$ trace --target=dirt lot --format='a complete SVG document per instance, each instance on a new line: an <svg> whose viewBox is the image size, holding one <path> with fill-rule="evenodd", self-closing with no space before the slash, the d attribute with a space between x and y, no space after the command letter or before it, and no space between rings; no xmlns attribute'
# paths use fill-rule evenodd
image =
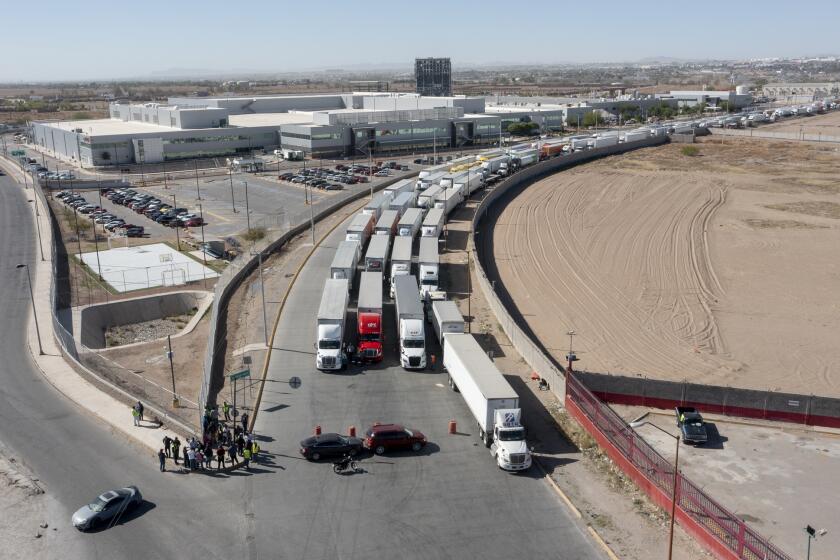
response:
<svg viewBox="0 0 840 560"><path fill-rule="evenodd" d="M791 132L796 133L803 132L806 134L820 134L824 136L835 136L840 137L840 112L836 111L831 113L809 117L790 119L775 123L761 126L761 130L769 130L775 132Z"/></svg>
<svg viewBox="0 0 840 560"><path fill-rule="evenodd" d="M812 544L811 559L826 560L836 558L840 537L836 524L837 505L834 494L825 490L840 485L840 436L783 424L733 421L724 417L709 416L707 426L710 437L709 443L699 446L681 445L680 466L684 474L702 485L712 496L723 498L724 505L788 553L796 553L804 549L807 539L803 529L807 524L826 531ZM615 407L629 421L648 411L647 420L671 433L675 432L674 415L635 407ZM674 459L674 440L653 427L645 426L637 430L657 451L670 461Z"/></svg>
<svg viewBox="0 0 840 560"><path fill-rule="evenodd" d="M840 182L836 175L840 152L836 146L738 139L709 139L699 144L699 156L683 156L680 145L668 145L614 157L555 175L526 189L504 209L493 232L495 258L501 278L526 322L561 362L568 347L567 329L577 331L574 343L582 369L743 387L840 396L840 348L835 342L840 323L840 308L834 299L840 268L835 254L840 241L837 207L840 202Z"/></svg>

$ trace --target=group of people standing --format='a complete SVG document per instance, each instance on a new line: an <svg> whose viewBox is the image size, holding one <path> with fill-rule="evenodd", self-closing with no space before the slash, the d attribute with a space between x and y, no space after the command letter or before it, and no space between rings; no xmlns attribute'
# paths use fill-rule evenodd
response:
<svg viewBox="0 0 840 560"><path fill-rule="evenodd" d="M182 459L183 466L189 470L210 470L215 459L217 470L222 470L228 462L230 467L234 467L240 457L246 470L250 470L250 461L256 461L260 448L252 434L247 431L248 417L246 412L240 416L241 427L231 420L231 406L225 401L223 405L224 420L219 419L218 406L207 406L202 421L203 434L201 442L193 436L183 443L176 435L174 439L167 435L162 439L163 446L158 453L161 472L165 471L167 459L172 459L177 466Z"/></svg>

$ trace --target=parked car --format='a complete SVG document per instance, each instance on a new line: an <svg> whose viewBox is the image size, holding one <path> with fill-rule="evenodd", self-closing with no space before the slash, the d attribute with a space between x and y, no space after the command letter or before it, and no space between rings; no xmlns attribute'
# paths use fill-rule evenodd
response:
<svg viewBox="0 0 840 560"><path fill-rule="evenodd" d="M201 217L195 217L190 219L183 222L184 227L199 227L203 225L205 225Z"/></svg>
<svg viewBox="0 0 840 560"><path fill-rule="evenodd" d="M361 439L334 433L325 433L320 435L307 438L300 442L300 453L307 459L311 461L317 461L322 458L349 455L354 457L363 449L363 443Z"/></svg>
<svg viewBox="0 0 840 560"><path fill-rule="evenodd" d="M126 237L143 237L145 232L144 233L144 228L140 227L127 227L126 230Z"/></svg>
<svg viewBox="0 0 840 560"><path fill-rule="evenodd" d="M701 415L697 409L693 407L675 407L675 413L677 420L677 425L681 432L683 441L687 443L692 443L698 445L708 442L708 435L705 423Z"/></svg>
<svg viewBox="0 0 840 560"><path fill-rule="evenodd" d="M419 451L427 444L426 436L417 430L405 428L404 426L397 424L379 424L371 427L365 433L364 446L379 455L391 450L410 449L415 452Z"/></svg>
<svg viewBox="0 0 840 560"><path fill-rule="evenodd" d="M82 531L93 529L116 523L126 511L141 504L144 500L139 490L135 485L123 488L108 491L100 495L89 504L78 509L71 517L73 526Z"/></svg>

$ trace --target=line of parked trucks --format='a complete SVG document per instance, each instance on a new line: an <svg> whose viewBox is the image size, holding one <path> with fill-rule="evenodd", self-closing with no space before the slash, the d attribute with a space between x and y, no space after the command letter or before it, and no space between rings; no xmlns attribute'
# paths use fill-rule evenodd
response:
<svg viewBox="0 0 840 560"><path fill-rule="evenodd" d="M527 470L531 464L517 395L472 335L465 333L465 323L456 305L440 289L440 265L439 240L444 231L447 216L474 192L486 185L487 176L500 176L539 160L539 150L528 148L463 158L445 164L446 169L421 171L419 179L399 181L380 192L348 223L343 240L336 249L322 295L317 318L316 367L321 370L338 370L347 367L350 359L344 339L349 338L347 316L357 272L361 268L356 306L357 363L380 362L384 355L383 306L386 288L394 304L394 325L401 368L419 371L428 367L426 342L428 323L432 325L434 334L444 351L443 362L448 372L449 386L461 393L478 426L478 433L501 468L511 471ZM451 167L467 166L453 172Z"/></svg>

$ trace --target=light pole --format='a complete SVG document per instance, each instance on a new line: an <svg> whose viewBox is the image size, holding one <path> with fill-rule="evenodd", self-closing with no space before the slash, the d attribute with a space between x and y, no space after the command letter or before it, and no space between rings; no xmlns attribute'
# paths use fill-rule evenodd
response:
<svg viewBox="0 0 840 560"><path fill-rule="evenodd" d="M34 204L36 220L36 229L37 231L39 248L41 261L45 261L43 251L43 247L41 237L40 225L39 220L39 214L37 202L37 198L32 200L28 200L28 202L33 202Z"/></svg>
<svg viewBox="0 0 840 560"><path fill-rule="evenodd" d="M567 333L570 339L569 351L566 357L568 362L568 371L571 372L573 371L573 362L577 361L577 358L573 351L573 338L576 333L574 330L569 330Z"/></svg>
<svg viewBox="0 0 840 560"><path fill-rule="evenodd" d="M250 236L251 233L250 213L249 206L248 187L248 183L244 182L245 193L246 211L247 229Z"/></svg>
<svg viewBox="0 0 840 560"><path fill-rule="evenodd" d="M264 327L264 336L266 348L269 346L269 339L267 323L267 315L265 295L263 273L262 251L258 251L258 261L260 282L262 306L262 310Z"/></svg>
<svg viewBox="0 0 840 560"><path fill-rule="evenodd" d="M232 169L229 168L229 181L231 194L232 210L234 214L238 212L237 211L235 205L234 190L232 178Z"/></svg>
<svg viewBox="0 0 840 560"><path fill-rule="evenodd" d="M31 277L29 271L28 266L24 264L19 264L15 266L18 270L22 268L26 270L27 280L32 308L36 328L37 340L38 338L39 355L44 355L41 341L40 332L36 310L35 306L33 290L32 291Z"/></svg>
<svg viewBox="0 0 840 560"><path fill-rule="evenodd" d="M676 440L676 448L674 469L672 495L671 514L669 529L669 539L668 560L672 560L674 527L677 496L679 469L678 471L679 459L679 452L681 439L679 435L674 435L655 424L648 421L635 421L628 425L633 428L638 428L645 425L648 425L657 429L663 433Z"/></svg>

